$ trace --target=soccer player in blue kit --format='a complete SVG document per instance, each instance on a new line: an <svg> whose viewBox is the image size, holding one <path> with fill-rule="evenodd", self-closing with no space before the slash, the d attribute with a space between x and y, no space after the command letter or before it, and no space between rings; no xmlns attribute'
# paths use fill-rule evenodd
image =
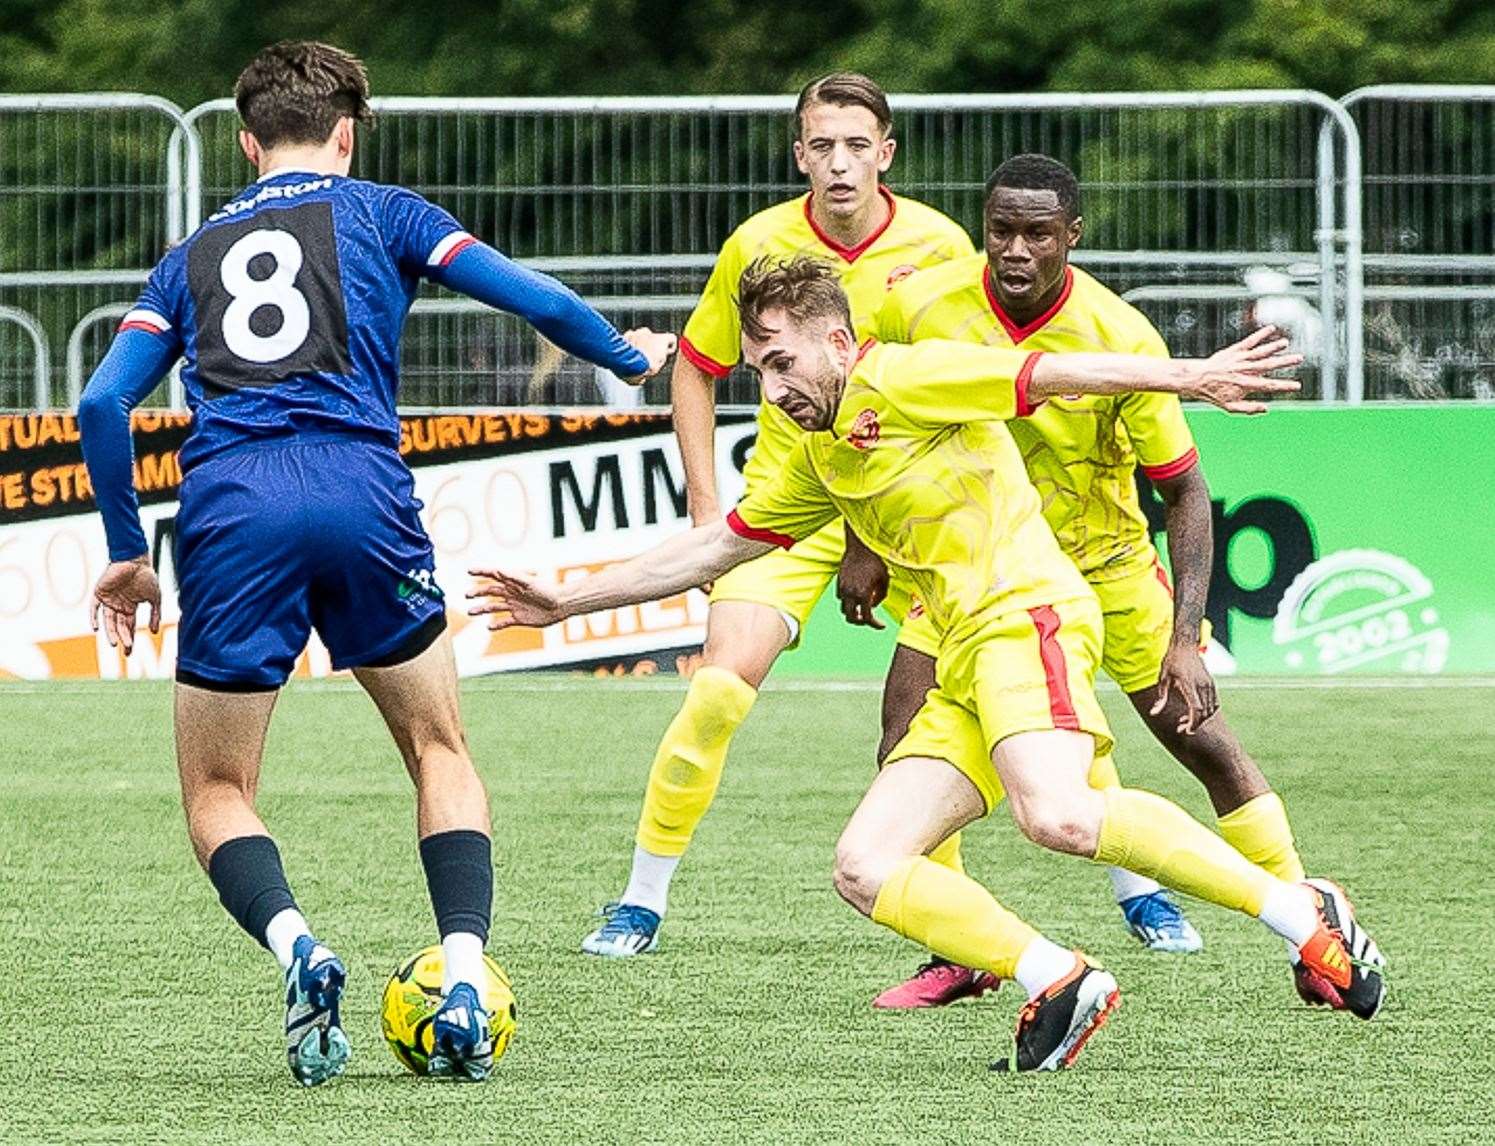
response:
<svg viewBox="0 0 1495 1146"><path fill-rule="evenodd" d="M408 190L348 178L357 124L370 118L366 72L355 57L322 43L282 42L259 52L235 87L242 149L260 176L161 260L88 386L79 408L83 449L107 533L110 561L95 589L93 617L112 645L132 648L138 607L149 604L151 628L158 626L160 595L133 489L129 416L179 356L194 423L184 447L175 557L181 607L174 732L184 805L193 848L231 916L276 956L285 973L287 1055L292 1073L303 1085L317 1085L342 1072L350 1051L339 1017L345 965L314 936L294 900L276 846L253 808L264 740L274 702L314 627L339 668L351 669L383 714L416 787L419 848L445 956L443 1002L434 1019L431 1074L479 1080L491 1069L493 1044L480 997L493 882L487 797L468 755L459 712L454 659L412 475L400 457L396 400L401 329L422 277L523 317L554 343L630 381L656 374L675 347L673 336L643 329L622 335L560 283L521 268L465 232L451 215Z"/></svg>

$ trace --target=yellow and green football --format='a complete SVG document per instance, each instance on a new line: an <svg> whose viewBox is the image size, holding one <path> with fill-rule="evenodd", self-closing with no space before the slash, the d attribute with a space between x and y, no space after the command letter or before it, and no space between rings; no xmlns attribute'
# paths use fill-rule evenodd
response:
<svg viewBox="0 0 1495 1146"><path fill-rule="evenodd" d="M429 1058L433 1050L432 1021L442 999L443 950L437 945L422 950L401 963L385 985L381 1006L381 1022L384 1036L396 1058L413 1074L427 1076ZM503 1055L515 1031L517 1022L516 1002L508 975L492 957L484 954L488 982L481 987L482 1002L490 1017L495 1061Z"/></svg>

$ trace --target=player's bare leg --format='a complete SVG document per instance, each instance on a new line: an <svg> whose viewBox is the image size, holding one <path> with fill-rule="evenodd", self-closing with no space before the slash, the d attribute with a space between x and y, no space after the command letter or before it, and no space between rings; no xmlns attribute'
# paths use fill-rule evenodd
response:
<svg viewBox="0 0 1495 1146"><path fill-rule="evenodd" d="M882 734L878 757L880 766L907 732L914 717L929 691L936 686L936 658L901 644L895 650L884 685L882 703ZM873 1000L879 1009L918 1009L941 1006L972 995L978 995L999 985L977 969L950 964L937 957L922 964L912 977L885 990ZM960 850L960 833L953 833L933 850L929 858L963 872ZM1129 879L1145 883L1144 892L1158 892L1158 885L1125 872Z"/></svg>
<svg viewBox="0 0 1495 1146"><path fill-rule="evenodd" d="M489 835L490 823L486 792L470 757L461 719L456 668L449 635L442 634L428 648L404 663L387 667L354 669L354 675L381 712L417 790L417 834L423 839L442 831L469 830Z"/></svg>
<svg viewBox="0 0 1495 1146"><path fill-rule="evenodd" d="M936 658L902 644L895 648L884 685L881 704L882 734L878 750L879 769L906 733L927 694L936 684ZM912 977L881 992L872 1003L878 1009L918 1009L941 1006L969 997L978 997L1000 985L988 972L953 964L935 954L921 965ZM954 831L931 850L930 858L957 871L964 871L960 850L960 832Z"/></svg>
<svg viewBox="0 0 1495 1146"><path fill-rule="evenodd" d="M490 927L493 878L489 812L485 789L472 763L461 722L456 669L449 636L443 632L430 646L398 665L355 669L355 676L376 704L389 727L416 788L419 847L443 948L443 1002L433 1019L433 1052L429 1064L432 1075L480 1081L491 1071L494 1055L490 1018L481 1005L486 969L482 958Z"/></svg>
<svg viewBox="0 0 1495 1146"><path fill-rule="evenodd" d="M1048 848L1136 871L1177 890L1256 917L1295 948L1302 962L1329 981L1340 995L1341 1004L1366 1019L1378 1011L1383 992L1380 970L1383 960L1368 936L1355 923L1342 893L1324 886L1285 882L1253 863L1174 804L1148 792L1120 787L1097 789L1089 784L1094 748L1088 733L1048 730L1010 735L995 746L992 757L1018 827L1030 840Z"/></svg>
<svg viewBox="0 0 1495 1146"><path fill-rule="evenodd" d="M882 737L879 749L879 762L886 758L907 731L927 692L936 685L936 659L902 644L895 651L884 686L882 708ZM1124 910L1144 896L1152 917L1141 921L1150 930L1149 949L1169 952L1191 952L1203 946L1193 926L1154 881L1114 867L1109 874ZM938 961L921 966L914 976L880 994L874 1005L892 1008L916 1008L936 1006L963 996L974 980L968 969L943 967ZM955 833L930 858L955 866L960 864L960 837ZM1134 933L1138 930L1129 917Z"/></svg>
<svg viewBox="0 0 1495 1146"><path fill-rule="evenodd" d="M1174 694L1160 712L1153 713L1159 689L1155 686L1128 693L1130 701L1157 741L1204 786L1217 817L1217 825L1224 838L1249 859L1285 881L1299 882L1305 874L1282 802L1218 709L1190 733L1178 729L1187 708L1182 698Z"/></svg>
<svg viewBox="0 0 1495 1146"><path fill-rule="evenodd" d="M952 964L974 967L996 978L1016 978L1030 994L1017 1029L1016 1052L1003 1062L1020 1070L1057 1069L1070 1064L1120 1000L1115 979L1074 952L1052 942L1000 905L979 883L928 858L927 853L939 842L987 812L981 794L971 780L945 760L905 756L881 770L842 834L836 851L835 885L842 897L864 915L925 946Z"/></svg>
<svg viewBox="0 0 1495 1146"><path fill-rule="evenodd" d="M1224 815L1271 790L1265 776L1229 727L1222 713L1218 711L1191 733L1180 732L1177 725L1187 706L1181 696L1173 696L1160 713L1151 712L1160 691L1155 686L1127 694L1128 698L1153 735L1204 787L1217 815Z"/></svg>
<svg viewBox="0 0 1495 1146"><path fill-rule="evenodd" d="M335 955L314 939L291 894L276 846L254 808L265 736L278 691L226 692L178 682L175 692L176 746L183 801L193 848L228 911L250 935L270 949L285 972L287 1057L292 1074L305 1086L319 1085L342 1072L351 1053L340 1025L340 1003L347 972Z"/></svg>
<svg viewBox="0 0 1495 1146"><path fill-rule="evenodd" d="M692 676L684 703L663 737L652 765L638 828L629 884L617 902L604 908L605 922L582 941L584 953L622 958L644 953L655 947L659 925L667 909L670 882L696 828L707 811L717 789L731 739L753 705L758 690L780 654L793 640L790 624L776 608L755 602L727 600L710 604L702 663Z"/></svg>
<svg viewBox="0 0 1495 1146"><path fill-rule="evenodd" d="M266 733L279 691L221 692L178 683L174 692L175 739L180 782L189 835L199 863L207 870L214 851L229 839L269 835L254 806Z"/></svg>

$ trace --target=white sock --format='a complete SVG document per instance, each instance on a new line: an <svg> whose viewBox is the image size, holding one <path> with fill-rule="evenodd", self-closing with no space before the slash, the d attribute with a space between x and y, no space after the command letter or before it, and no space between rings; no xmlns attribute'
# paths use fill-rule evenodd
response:
<svg viewBox="0 0 1495 1146"><path fill-rule="evenodd" d="M681 860L681 856L658 856L636 845L629 882L619 902L646 907L663 917L667 908L669 888L672 877Z"/></svg>
<svg viewBox="0 0 1495 1146"><path fill-rule="evenodd" d="M443 994L449 993L458 982L466 982L477 988L481 995L486 982L486 969L483 959L484 941L474 933L456 931L442 937L443 961Z"/></svg>
<svg viewBox="0 0 1495 1146"><path fill-rule="evenodd" d="M1317 906L1311 893L1301 885L1278 881L1266 898L1259 916L1261 921L1295 948L1300 947L1314 935L1320 925Z"/></svg>
<svg viewBox="0 0 1495 1146"><path fill-rule="evenodd" d="M298 910L287 908L277 913L266 926L265 939L267 945L283 969L289 969L294 959L293 948L296 941L302 936L311 934L307 922Z"/></svg>
<svg viewBox="0 0 1495 1146"><path fill-rule="evenodd" d="M1112 885L1115 899L1118 904L1139 896L1151 895L1161 890L1161 885L1154 880L1118 867L1109 867L1108 871Z"/></svg>
<svg viewBox="0 0 1495 1146"><path fill-rule="evenodd" d="M1015 969L1015 977L1027 992L1031 1000L1074 970L1077 957L1074 951L1063 948L1040 935L1031 941L1020 956Z"/></svg>

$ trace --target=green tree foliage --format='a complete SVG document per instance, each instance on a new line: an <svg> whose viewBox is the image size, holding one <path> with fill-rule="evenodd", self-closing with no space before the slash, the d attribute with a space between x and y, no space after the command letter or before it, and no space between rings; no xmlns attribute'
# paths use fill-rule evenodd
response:
<svg viewBox="0 0 1495 1146"><path fill-rule="evenodd" d="M791 90L816 71L849 66L868 70L892 90L955 91L1103 90L1261 86L1313 87L1334 94L1375 82L1495 82L1495 8L1484 0L1245 0L1113 0L1089 4L1040 0L827 0L811 5L738 0L505 0L501 3L452 0L439 6L380 0L262 0L182 0L142 9L99 0L3 0L0 4L0 90L132 89L160 93L185 105L227 93L236 72L258 46L281 37L317 37L337 42L365 56L377 91L385 93L467 95L656 94Z"/></svg>

